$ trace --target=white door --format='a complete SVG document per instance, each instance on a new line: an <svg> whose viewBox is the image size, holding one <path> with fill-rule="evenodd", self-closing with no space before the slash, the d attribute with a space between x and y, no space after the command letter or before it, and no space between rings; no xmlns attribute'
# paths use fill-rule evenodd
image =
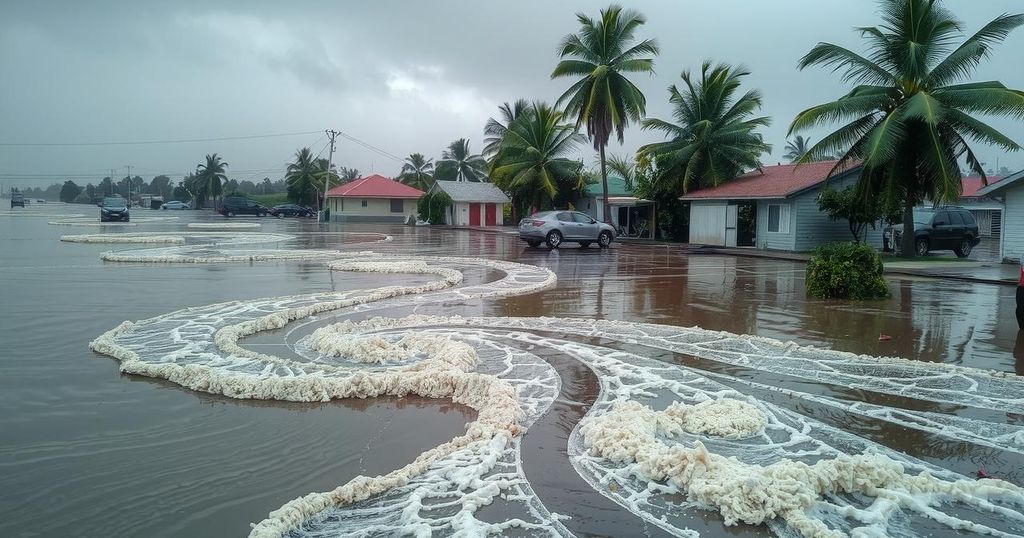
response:
<svg viewBox="0 0 1024 538"><path fill-rule="evenodd" d="M690 214L690 243L699 244L725 246L726 210L726 204L718 202L695 202L691 203Z"/></svg>
<svg viewBox="0 0 1024 538"><path fill-rule="evenodd" d="M737 247L737 242L738 210L738 205L734 204L730 204L726 206L725 246L732 247Z"/></svg>

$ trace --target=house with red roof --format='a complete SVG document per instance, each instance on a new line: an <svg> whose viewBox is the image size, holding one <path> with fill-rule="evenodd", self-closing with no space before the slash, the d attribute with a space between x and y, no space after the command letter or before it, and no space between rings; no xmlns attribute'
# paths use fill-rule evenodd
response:
<svg viewBox="0 0 1024 538"><path fill-rule="evenodd" d="M970 176L962 178L962 194L958 205L962 206L970 211L974 217L979 228L979 236L986 237L997 237L1001 235L1004 206L1002 201L997 197L980 194L981 189L995 184L1002 180L1003 176L990 176L984 180L979 176Z"/></svg>
<svg viewBox="0 0 1024 538"><path fill-rule="evenodd" d="M417 212L416 203L425 192L377 174L357 179L329 190L326 196L332 222L372 222L381 223L385 222L402 223Z"/></svg>
<svg viewBox="0 0 1024 538"><path fill-rule="evenodd" d="M789 164L763 167L720 185L686 193L679 199L689 202L690 210L689 242L697 244L790 251L808 251L828 242L852 240L846 221L831 221L818 207L817 196L826 185L839 191L856 183L861 168L857 166L840 171L829 177L837 161L824 161L799 165ZM867 229L865 240L872 245L881 247L882 226Z"/></svg>

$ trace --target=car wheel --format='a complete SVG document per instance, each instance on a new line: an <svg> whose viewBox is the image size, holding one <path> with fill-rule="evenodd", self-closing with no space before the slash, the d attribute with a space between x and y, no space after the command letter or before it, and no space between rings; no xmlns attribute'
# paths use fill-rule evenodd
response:
<svg viewBox="0 0 1024 538"><path fill-rule="evenodd" d="M561 233L555 230L548 233L546 237L546 243L551 249L558 248L562 241L563 237Z"/></svg>
<svg viewBox="0 0 1024 538"><path fill-rule="evenodd" d="M915 249L918 256L926 256L929 251L929 242L927 238L918 238L915 243Z"/></svg>
<svg viewBox="0 0 1024 538"><path fill-rule="evenodd" d="M581 248L589 248L591 244L591 242L589 241L581 241L579 244Z"/></svg>
<svg viewBox="0 0 1024 538"><path fill-rule="evenodd" d="M958 258L964 258L968 257L971 253L973 247L972 243L972 239L969 237L964 237L961 242L958 248L954 250L955 253Z"/></svg>
<svg viewBox="0 0 1024 538"><path fill-rule="evenodd" d="M535 240L530 240L532 241L527 241L528 246L534 248L538 248L541 243L541 241Z"/></svg>
<svg viewBox="0 0 1024 538"><path fill-rule="evenodd" d="M598 243L601 248L607 248L611 244L612 240L612 236L610 232L606 231L602 231L598 237Z"/></svg>

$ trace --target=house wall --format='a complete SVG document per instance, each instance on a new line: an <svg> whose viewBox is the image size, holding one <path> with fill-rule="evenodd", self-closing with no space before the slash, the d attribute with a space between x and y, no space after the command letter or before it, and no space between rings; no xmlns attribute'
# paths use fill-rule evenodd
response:
<svg viewBox="0 0 1024 538"><path fill-rule="evenodd" d="M1005 196L1005 206L1001 247L1001 258L1005 260L1019 261L1024 254L1024 184L1007 188Z"/></svg>
<svg viewBox="0 0 1024 538"><path fill-rule="evenodd" d="M726 241L726 213L727 201L693 201L690 205L690 232L689 243L698 244L724 246Z"/></svg>
<svg viewBox="0 0 1024 538"><path fill-rule="evenodd" d="M817 247L830 242L853 240L847 221L843 220L830 221L825 213L819 211L817 198L820 193L821 189L816 189L797 196L793 200L795 211L795 233L794 251L810 251ZM874 228L868 225L861 240L874 247L881 249L884 223L878 222ZM832 186L838 190L847 187L846 183ZM850 179L849 184L854 183Z"/></svg>
<svg viewBox="0 0 1024 538"><path fill-rule="evenodd" d="M783 199L776 200L758 200L757 205L757 219L755 245L759 249L793 251L796 234L795 210L792 201ZM768 232L768 214L770 205L779 205L784 207L782 216L788 220L788 232Z"/></svg>
<svg viewBox="0 0 1024 538"><path fill-rule="evenodd" d="M368 198L330 197L331 220L338 222L405 222L408 216L416 214L416 199L403 199L403 211L399 213L391 212L391 199ZM361 200L366 200L368 206L362 207Z"/></svg>
<svg viewBox="0 0 1024 538"><path fill-rule="evenodd" d="M480 217L480 226L486 226L486 203L454 202L446 213L446 223L461 226L469 226L470 206L472 204L479 205ZM503 226L504 204L500 203L494 203L496 210L496 226Z"/></svg>

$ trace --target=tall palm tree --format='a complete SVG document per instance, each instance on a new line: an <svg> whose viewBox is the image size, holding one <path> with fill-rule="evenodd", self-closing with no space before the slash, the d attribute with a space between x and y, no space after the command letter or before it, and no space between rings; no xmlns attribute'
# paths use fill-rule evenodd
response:
<svg viewBox="0 0 1024 538"><path fill-rule="evenodd" d="M545 103L537 102L531 104L509 124L491 168L492 178L496 186L510 193L518 206L532 205L536 207L546 207L563 191L579 190L582 186L581 163L571 158L584 138L569 124L563 122L563 114Z"/></svg>
<svg viewBox="0 0 1024 538"><path fill-rule="evenodd" d="M434 177L439 180L472 181L477 182L486 181L486 162L481 155L475 155L471 153L469 141L461 138L452 142L443 153L435 168Z"/></svg>
<svg viewBox="0 0 1024 538"><path fill-rule="evenodd" d="M613 5L600 12L600 19L594 20L582 13L576 14L581 27L578 33L566 36L559 46L560 61L551 74L551 78L570 76L582 77L568 88L555 105L564 105L567 114L576 117L576 130L585 122L588 135L600 156L603 196L602 214L607 212L608 194L605 149L614 130L621 145L624 140L624 130L630 121L639 121L645 114L645 98L641 91L625 77L624 73L653 73L653 58L659 51L656 41L650 38L633 45L635 30L645 23L645 18L636 11L623 11L621 7Z"/></svg>
<svg viewBox="0 0 1024 538"><path fill-rule="evenodd" d="M524 99L519 99L510 105L507 101L498 107L501 114L501 121L494 118L489 118L485 126L484 132L485 136L484 143L485 144L482 155L490 161L496 154L509 124L513 121L525 110L529 107L529 103Z"/></svg>
<svg viewBox="0 0 1024 538"><path fill-rule="evenodd" d="M323 176L316 160L307 146L297 151L294 157L294 161L288 164L286 171L285 178L288 199L298 204L310 206L317 205L319 198L318 184L323 181Z"/></svg>
<svg viewBox="0 0 1024 538"><path fill-rule="evenodd" d="M785 148L787 152L782 157L793 163L795 162L808 152L810 139L798 134L793 140L787 141Z"/></svg>
<svg viewBox="0 0 1024 538"><path fill-rule="evenodd" d="M421 153L414 153L406 158L398 178L402 183L424 191L428 190L432 186L434 168L433 159L426 159Z"/></svg>
<svg viewBox="0 0 1024 538"><path fill-rule="evenodd" d="M197 174L205 186L205 195L212 197L215 208L216 206L217 198L222 192L222 181L227 181L226 172L226 168L228 168L228 163L222 161L217 153L205 155L205 162L198 165L197 170Z"/></svg>
<svg viewBox="0 0 1024 538"><path fill-rule="evenodd" d="M881 0L882 26L857 29L867 41L866 56L832 43L819 43L798 62L801 69L815 65L843 72L843 80L857 85L838 100L813 107L798 114L790 127L790 133L825 124L842 124L837 130L820 140L799 160L804 163L826 154L843 152L835 171L861 160L863 166L857 186L858 199L864 203L882 197L887 203L903 208L904 229L913 230L913 208L922 201L955 202L962 191L960 160L962 156L971 172L984 176L984 169L966 140L989 144L1014 152L1021 146L971 114L1024 118L1024 91L1009 89L998 81L966 82L977 67L1011 31L1024 24L1024 15L1000 15L956 47L954 42L963 36L960 23L936 0ZM915 255L913 233L903 233L902 251L906 257Z"/></svg>
<svg viewBox="0 0 1024 538"><path fill-rule="evenodd" d="M745 171L761 167L760 155L771 150L756 129L770 125L770 118L753 116L762 107L762 97L758 90L750 90L737 97L742 78L750 73L744 68L706 62L702 66L699 79L694 80L689 70L680 74L684 84L682 91L673 84L669 89L675 123L659 119L648 119L643 122L643 129L662 131L670 140L642 146L638 151L638 158L648 159L656 165L655 183L661 190L679 193L708 186L715 186L734 178Z"/></svg>

